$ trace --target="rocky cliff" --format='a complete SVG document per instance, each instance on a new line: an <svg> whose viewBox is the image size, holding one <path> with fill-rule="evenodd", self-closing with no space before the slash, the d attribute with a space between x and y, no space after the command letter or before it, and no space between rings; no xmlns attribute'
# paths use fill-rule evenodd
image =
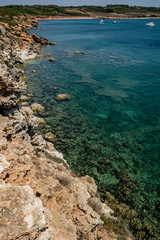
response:
<svg viewBox="0 0 160 240"><path fill-rule="evenodd" d="M34 129L37 124L37 118L33 115L33 111L28 107L22 107L20 110L17 106L17 102L20 95L26 89L21 79L24 72L16 67L17 63L22 64L24 59L37 56L41 42L34 36L29 35L27 29L33 27L37 27L37 22L32 18L26 17L22 17L17 27L11 28L6 24L1 23L0 28L0 107L1 113L0 117L0 240L73 240L80 239L84 240L113 239L113 233L111 237L104 227L100 217L105 216L111 218L112 210L100 201L94 180L88 176L80 178L73 174L70 169L62 154L56 151L53 144L43 139L41 135L34 134Z"/></svg>

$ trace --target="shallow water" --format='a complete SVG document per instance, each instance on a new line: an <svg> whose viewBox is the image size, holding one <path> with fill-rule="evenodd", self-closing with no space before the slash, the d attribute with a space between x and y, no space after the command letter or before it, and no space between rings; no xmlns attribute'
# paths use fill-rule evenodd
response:
<svg viewBox="0 0 160 240"><path fill-rule="evenodd" d="M147 20L119 20L117 24L112 24L112 20L105 20L104 25L100 25L98 20L60 20L40 21L40 27L36 30L31 30L31 33L35 32L38 36L46 37L51 41L57 41L57 46L47 46L43 48L45 53L51 53L52 57L56 58L56 62L50 62L45 58L29 62L24 66L29 78L27 91L35 94L29 103L38 102L45 106L46 112L45 118L47 125L41 132L50 130L57 135L55 143L56 148L62 152L73 170L80 175L87 174L95 178L101 192L110 191L118 198L117 190L122 180L119 174L129 174L134 180L134 188L129 198L123 194L119 200L128 204L140 212L142 217L158 225L159 218L158 211L160 195L160 145L159 141L160 137L160 26L160 20L154 20L156 27L146 27ZM70 100L61 102L55 101L55 94L66 93L70 95ZM85 51L86 54L75 54L76 50ZM31 73L32 68L38 71L35 74Z"/></svg>

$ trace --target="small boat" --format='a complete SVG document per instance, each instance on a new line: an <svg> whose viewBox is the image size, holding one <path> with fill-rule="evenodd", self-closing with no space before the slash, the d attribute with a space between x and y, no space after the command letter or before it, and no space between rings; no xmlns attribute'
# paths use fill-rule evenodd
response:
<svg viewBox="0 0 160 240"><path fill-rule="evenodd" d="M147 22L146 26L151 26L152 27L156 25L152 22L148 23Z"/></svg>
<svg viewBox="0 0 160 240"><path fill-rule="evenodd" d="M100 24L104 24L103 20L100 20Z"/></svg>
<svg viewBox="0 0 160 240"><path fill-rule="evenodd" d="M116 24L117 24L117 21L114 21L111 23Z"/></svg>

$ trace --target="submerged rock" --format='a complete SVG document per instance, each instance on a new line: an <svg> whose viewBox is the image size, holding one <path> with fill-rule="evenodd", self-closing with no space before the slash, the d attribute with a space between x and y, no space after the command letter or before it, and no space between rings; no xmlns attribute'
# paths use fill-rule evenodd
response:
<svg viewBox="0 0 160 240"><path fill-rule="evenodd" d="M20 105L23 106L28 106L30 104L27 102L21 102Z"/></svg>
<svg viewBox="0 0 160 240"><path fill-rule="evenodd" d="M30 99L30 97L28 96L22 95L20 98L20 100L25 101Z"/></svg>
<svg viewBox="0 0 160 240"><path fill-rule="evenodd" d="M60 94L56 95L55 99L59 101L62 101L70 99L70 98L69 94Z"/></svg>
<svg viewBox="0 0 160 240"><path fill-rule="evenodd" d="M37 120L38 126L42 124L45 124L47 122L42 118L37 117Z"/></svg>
<svg viewBox="0 0 160 240"><path fill-rule="evenodd" d="M39 111L38 112L45 110L44 109L44 108L41 104L35 103L34 102L31 106L32 110L35 112Z"/></svg>
<svg viewBox="0 0 160 240"><path fill-rule="evenodd" d="M56 136L57 135L55 135L51 132L47 132L49 133L45 134L45 138L47 141L51 141L51 142L55 140Z"/></svg>

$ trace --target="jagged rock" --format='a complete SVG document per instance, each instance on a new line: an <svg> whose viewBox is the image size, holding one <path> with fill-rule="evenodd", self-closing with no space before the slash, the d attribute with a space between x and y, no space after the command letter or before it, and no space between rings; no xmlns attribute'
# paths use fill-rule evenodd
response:
<svg viewBox="0 0 160 240"><path fill-rule="evenodd" d="M33 110L32 112L31 108L27 107L23 107L23 109L22 107L20 111L25 117L25 119L27 123L27 127L30 129L34 129L37 125L37 119L33 114Z"/></svg>
<svg viewBox="0 0 160 240"><path fill-rule="evenodd" d="M27 124L26 121L25 116L17 110L13 111L10 115L9 113L9 117L12 121L12 126L14 130L13 134L19 133L21 134L23 132L22 136L23 135L25 135L28 130Z"/></svg>
<svg viewBox="0 0 160 240"><path fill-rule="evenodd" d="M69 94L60 94L56 95L55 99L59 101L62 101L70 99L70 98Z"/></svg>
<svg viewBox="0 0 160 240"><path fill-rule="evenodd" d="M38 28L36 27L40 24L36 21L34 20L32 21L31 22L32 28Z"/></svg>
<svg viewBox="0 0 160 240"><path fill-rule="evenodd" d="M35 36L37 35L33 33L32 36L32 37L36 43L39 43L43 45L47 45L49 43L48 39L41 37Z"/></svg>
<svg viewBox="0 0 160 240"><path fill-rule="evenodd" d="M35 134L32 139L32 141L31 141L33 145L38 147L40 150L44 150L46 147L46 142L41 135L39 135Z"/></svg>
<svg viewBox="0 0 160 240"><path fill-rule="evenodd" d="M12 98L13 97L4 97L0 96L0 109L10 109L12 107L16 106L17 102L17 100Z"/></svg>
<svg viewBox="0 0 160 240"><path fill-rule="evenodd" d="M21 88L20 90L18 83L12 81L6 78L0 76L0 93L3 97L4 94L4 96L14 94L12 93L16 94L19 94L21 92Z"/></svg>

